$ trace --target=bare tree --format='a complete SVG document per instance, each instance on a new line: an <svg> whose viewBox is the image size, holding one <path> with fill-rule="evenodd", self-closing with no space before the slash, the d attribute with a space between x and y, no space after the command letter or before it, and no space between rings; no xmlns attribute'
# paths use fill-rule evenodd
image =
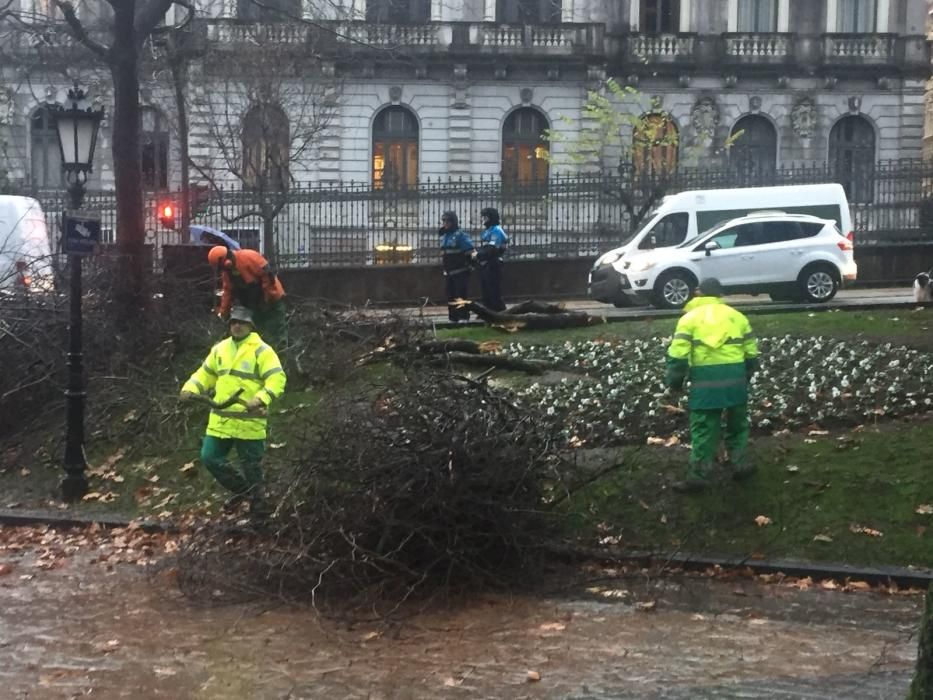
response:
<svg viewBox="0 0 933 700"><path fill-rule="evenodd" d="M111 117L113 150L112 157L117 201L116 230L118 250L123 260L115 281L115 296L124 319L131 320L146 303L146 282L149 276L145 263L145 230L140 155L140 113L139 90L143 47L149 36L171 30L164 23L167 12L174 4L184 9L183 25L192 19L195 8L186 0L113 0L82 4L80 11L71 0L49 0L57 16L40 16L8 11L8 17L16 26L38 38L32 45L41 45L44 36L61 32L68 36L96 62L109 72L113 90L113 110ZM67 63L61 68L67 72Z"/></svg>
<svg viewBox="0 0 933 700"><path fill-rule="evenodd" d="M287 42L264 42L260 24L254 32L255 44L251 48L235 47L219 48L203 57L201 81L210 85L210 94L194 98L203 134L201 148L191 156L191 167L219 194L232 183L243 191L236 199L221 196L223 218L230 223L258 215L263 221L263 253L270 261L278 258L273 223L289 200L289 190L309 162L334 121L339 105L339 85L332 71L304 41L299 49ZM236 200L236 207L227 205Z"/></svg>

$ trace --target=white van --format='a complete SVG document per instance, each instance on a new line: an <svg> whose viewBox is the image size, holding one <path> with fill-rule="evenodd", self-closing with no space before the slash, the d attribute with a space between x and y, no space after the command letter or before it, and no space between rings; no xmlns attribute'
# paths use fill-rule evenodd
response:
<svg viewBox="0 0 933 700"><path fill-rule="evenodd" d="M719 223L764 210L773 210L791 214L806 214L834 221L842 233L852 240L854 236L851 214L843 187L839 183L752 188L687 191L664 197L658 206L647 214L640 229L621 246L604 254L597 259L589 275L589 296L598 301L623 306L631 305L631 298L623 293L622 279L625 256L650 249L676 246L696 237Z"/></svg>
<svg viewBox="0 0 933 700"><path fill-rule="evenodd" d="M52 256L49 233L45 215L38 201L28 197L9 195L0 195L0 289L3 293L24 292L51 289L53 278Z"/></svg>

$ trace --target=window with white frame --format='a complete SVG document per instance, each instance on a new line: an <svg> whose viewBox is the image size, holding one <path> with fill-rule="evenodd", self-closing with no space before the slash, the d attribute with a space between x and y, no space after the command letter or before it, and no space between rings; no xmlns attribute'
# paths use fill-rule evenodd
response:
<svg viewBox="0 0 933 700"><path fill-rule="evenodd" d="M770 33L778 31L778 14L779 0L737 0L737 31L752 33Z"/></svg>
<svg viewBox="0 0 933 700"><path fill-rule="evenodd" d="M48 107L41 107L32 115L30 127L31 163L31 179L34 187L60 187L64 182L61 157L61 150L54 118L51 111Z"/></svg>
<svg viewBox="0 0 933 700"><path fill-rule="evenodd" d="M842 33L872 33L878 30L877 25L877 0L837 0L836 31Z"/></svg>
<svg viewBox="0 0 933 700"><path fill-rule="evenodd" d="M640 30L645 33L677 33L680 29L681 0L640 0L641 4L640 13Z"/></svg>
<svg viewBox="0 0 933 700"><path fill-rule="evenodd" d="M144 189L151 190L164 190L168 188L169 143L169 130L165 119L159 111L151 107L144 107L141 111L141 153L142 181Z"/></svg>

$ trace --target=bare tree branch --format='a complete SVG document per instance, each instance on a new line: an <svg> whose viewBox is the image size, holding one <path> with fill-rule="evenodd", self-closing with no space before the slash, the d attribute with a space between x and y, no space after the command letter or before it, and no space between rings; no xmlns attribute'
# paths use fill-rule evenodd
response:
<svg viewBox="0 0 933 700"><path fill-rule="evenodd" d="M78 18L73 4L68 0L53 0L54 4L62 13L69 28L76 39L83 45L103 60L109 64L113 59L111 48L97 41L89 35L84 25Z"/></svg>

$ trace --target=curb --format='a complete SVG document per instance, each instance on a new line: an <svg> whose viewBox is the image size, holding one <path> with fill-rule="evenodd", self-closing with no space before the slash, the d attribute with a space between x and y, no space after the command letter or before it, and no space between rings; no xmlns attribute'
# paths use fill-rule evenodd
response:
<svg viewBox="0 0 933 700"><path fill-rule="evenodd" d="M95 525L108 529L126 528L133 522L137 523L142 531L149 533L171 532L176 529L173 524L156 521L140 521L117 515L103 514L99 516L73 514L65 515L51 511L16 511L0 509L0 526L21 527L44 525L54 528L66 529L88 527Z"/></svg>
<svg viewBox="0 0 933 700"><path fill-rule="evenodd" d="M562 550L555 554L589 559L631 563L644 567L675 567L690 571L703 571L718 567L724 570L750 570L757 574L783 574L787 576L844 582L856 580L878 585L894 583L901 587L928 588L933 582L933 569L890 566L868 567L863 568L841 563L778 559L770 560L753 560L746 557L736 557L692 554L686 553L630 552L607 550ZM28 511L16 512L0 509L0 525L14 527L41 525L65 529L97 525L108 529L125 528L132 522L129 518L113 515L99 517L75 515L64 516L50 511ZM141 530L148 533L167 533L177 529L170 523L151 521L139 521Z"/></svg>
<svg viewBox="0 0 933 700"><path fill-rule="evenodd" d="M758 315L805 312L856 311L889 310L921 308L927 308L929 305L912 302L874 302L872 303L829 306L822 304L788 304L736 306L736 309L747 315ZM604 316L605 324L611 324L659 319L678 318L683 314L678 310L668 310L646 309L642 312L621 316ZM439 321L426 318L412 317L415 321L441 329L466 328L479 328L488 327L485 322L474 320L455 324L445 320ZM598 319L599 314L591 314Z"/></svg>

